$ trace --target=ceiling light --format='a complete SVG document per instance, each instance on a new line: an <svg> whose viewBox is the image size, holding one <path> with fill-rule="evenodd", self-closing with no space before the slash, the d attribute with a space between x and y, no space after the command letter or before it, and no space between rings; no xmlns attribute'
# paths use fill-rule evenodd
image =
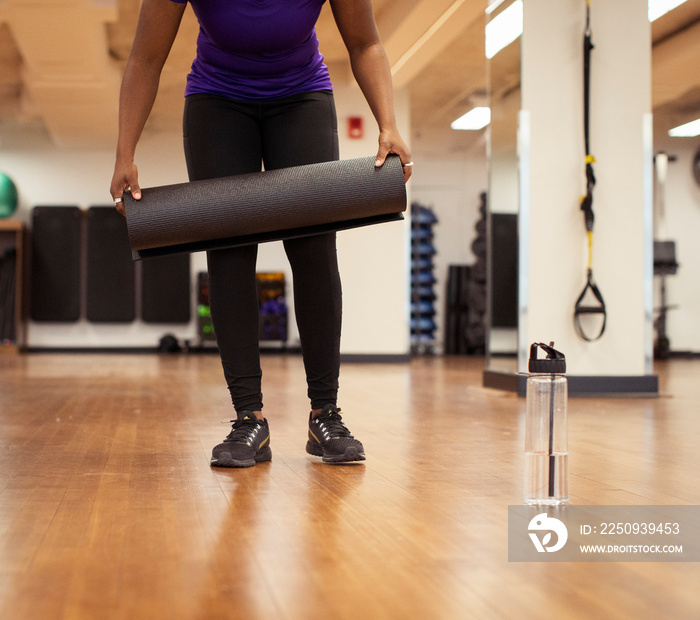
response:
<svg viewBox="0 0 700 620"><path fill-rule="evenodd" d="M648 0L648 19L652 22L663 15L684 3L687 0Z"/></svg>
<svg viewBox="0 0 700 620"><path fill-rule="evenodd" d="M682 125L681 125L669 130L669 136L674 137L695 137L700 135L700 119L698 119Z"/></svg>
<svg viewBox="0 0 700 620"><path fill-rule="evenodd" d="M500 6L505 0L490 0L490 2L485 10L485 14L490 14Z"/></svg>
<svg viewBox="0 0 700 620"><path fill-rule="evenodd" d="M485 56L489 59L496 55L499 51L514 41L522 34L523 28L523 5L522 0L517 0L487 23L485 30Z"/></svg>
<svg viewBox="0 0 700 620"><path fill-rule="evenodd" d="M451 128L455 130L479 130L490 124L490 108L486 107L475 107L467 113L451 123Z"/></svg>

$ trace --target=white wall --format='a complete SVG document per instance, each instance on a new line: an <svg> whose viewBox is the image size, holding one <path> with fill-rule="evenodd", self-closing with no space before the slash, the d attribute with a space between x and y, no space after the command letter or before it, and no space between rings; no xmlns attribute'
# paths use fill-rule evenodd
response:
<svg viewBox="0 0 700 620"><path fill-rule="evenodd" d="M343 352L362 354L407 354L410 346L408 317L409 223L385 224L339 233L339 258L343 280L344 312ZM0 169L13 179L20 193L20 205L16 217L29 223L31 207L38 205L76 205L83 208L95 205L111 205L109 189L114 160L113 149L85 151L79 150L60 150L53 145L42 131L29 129L5 139L0 152ZM138 321L128 325L101 325L84 321L66 324L29 322L27 345L33 347L124 347L155 346L163 333L170 332L183 339L197 340L193 294L192 322L187 325L151 325ZM357 86L336 87L341 152L342 159L376 155L377 137L376 125ZM187 179L180 132L144 135L136 152L142 187L182 182ZM288 296L291 297L291 274L282 246L279 242L261 245L258 264L258 271L284 271L288 279ZM403 135L408 139L410 123L408 98L406 92L396 92L397 115ZM365 138L360 140L347 138L346 121L350 115L365 117ZM193 291L196 272L206 270L205 255L200 253L192 255ZM290 345L299 341L294 321L290 321Z"/></svg>
<svg viewBox="0 0 700 620"><path fill-rule="evenodd" d="M477 150L468 157L443 159L414 155L415 168L411 181L411 201L432 208L439 220L434 227L434 245L437 250L434 261L436 279L435 290L437 297L435 302L437 330L435 334L438 350L444 345L444 323L448 269L451 264L467 265L474 264L475 258L470 247L476 236L475 225L479 218L480 193L488 189L486 153Z"/></svg>
<svg viewBox="0 0 700 620"><path fill-rule="evenodd" d="M410 349L409 304L410 248L410 219L407 212L406 221L382 224L338 233L338 256L343 289L343 330L340 351L345 354L374 354L407 355ZM377 126L358 86L336 87L341 159L345 159L375 155L378 147ZM395 107L400 131L405 140L410 139L410 107L407 91L397 91L395 95ZM361 116L364 120L364 139L347 139L347 120L348 116ZM407 189L409 205L411 198L410 185Z"/></svg>

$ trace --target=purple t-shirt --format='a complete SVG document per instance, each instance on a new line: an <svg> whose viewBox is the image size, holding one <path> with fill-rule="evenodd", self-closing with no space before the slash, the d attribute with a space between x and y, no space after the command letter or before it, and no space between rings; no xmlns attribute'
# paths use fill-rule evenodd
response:
<svg viewBox="0 0 700 620"><path fill-rule="evenodd" d="M196 56L187 80L186 95L197 93L214 93L235 99L254 100L270 99L332 88L327 68L320 53L315 25L325 0L171 0L178 3L190 2L200 25Z"/></svg>

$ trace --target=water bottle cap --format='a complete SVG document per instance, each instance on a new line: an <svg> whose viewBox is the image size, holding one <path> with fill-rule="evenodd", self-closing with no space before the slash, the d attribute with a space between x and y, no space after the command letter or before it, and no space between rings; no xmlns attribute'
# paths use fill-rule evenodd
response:
<svg viewBox="0 0 700 620"><path fill-rule="evenodd" d="M554 343L550 341L550 344L536 343L532 344L530 349L529 370L530 373L558 374L564 374L566 371L566 362L564 354L553 348ZM548 356L544 359L537 359L538 348L541 348Z"/></svg>

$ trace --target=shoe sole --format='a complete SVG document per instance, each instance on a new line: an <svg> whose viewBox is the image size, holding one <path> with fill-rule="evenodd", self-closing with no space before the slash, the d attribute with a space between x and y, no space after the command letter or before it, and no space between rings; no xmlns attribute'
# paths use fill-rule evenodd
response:
<svg viewBox="0 0 700 620"><path fill-rule="evenodd" d="M258 453L253 459L240 460L232 458L230 453L226 452L221 452L217 458L212 458L210 462L210 466L232 468L241 468L254 466L256 463L272 461L271 449L269 447Z"/></svg>
<svg viewBox="0 0 700 620"><path fill-rule="evenodd" d="M366 460L365 454L359 451L353 446L348 447L344 453L340 455L328 455L324 454L322 447L319 445L311 442L307 442L306 449L307 453L316 456L322 457L322 461L326 463L335 463L356 462Z"/></svg>

